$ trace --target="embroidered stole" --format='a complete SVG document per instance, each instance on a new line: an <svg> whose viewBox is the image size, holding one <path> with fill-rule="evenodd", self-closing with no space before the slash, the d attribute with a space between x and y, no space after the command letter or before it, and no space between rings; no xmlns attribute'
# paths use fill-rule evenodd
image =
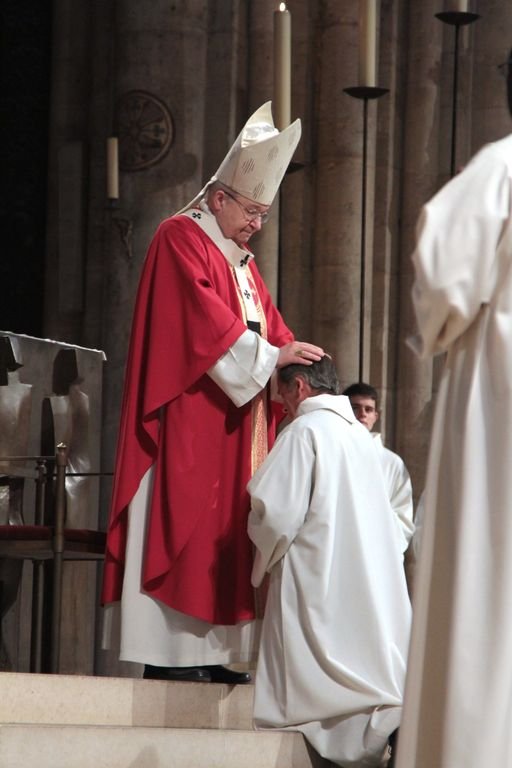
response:
<svg viewBox="0 0 512 768"><path fill-rule="evenodd" d="M223 254L230 266L230 272L236 288L243 321L249 329L258 332L263 338L267 340L267 329L266 320L259 296L250 271L248 264L254 257L251 252L238 246L234 241L224 237L214 217L204 203L200 203L200 207L187 210L181 215L185 215L192 219L212 241ZM265 387L251 401L252 428L251 433L251 475L255 472L268 454L267 411L267 391Z"/></svg>

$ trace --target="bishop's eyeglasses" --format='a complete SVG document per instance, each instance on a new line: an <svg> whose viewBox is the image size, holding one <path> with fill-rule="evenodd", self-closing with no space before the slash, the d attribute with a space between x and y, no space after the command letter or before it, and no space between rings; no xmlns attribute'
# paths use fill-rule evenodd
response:
<svg viewBox="0 0 512 768"><path fill-rule="evenodd" d="M224 193L238 204L247 219L248 223L250 223L258 218L263 226L268 220L270 215L270 211L261 212L254 209L249 209L239 200L226 189L222 188Z"/></svg>

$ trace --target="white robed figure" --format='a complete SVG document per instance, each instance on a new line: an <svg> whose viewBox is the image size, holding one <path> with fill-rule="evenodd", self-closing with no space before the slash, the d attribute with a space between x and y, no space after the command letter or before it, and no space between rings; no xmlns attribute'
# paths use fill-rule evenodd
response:
<svg viewBox="0 0 512 768"><path fill-rule="evenodd" d="M512 765L512 739L510 729L512 714L512 319L512 135L482 148L466 167L425 206L420 219L417 246L413 256L416 273L413 294L419 333L414 346L423 358L447 352L437 397L424 501L424 519L414 601L414 621L403 720L398 751L398 768L505 768ZM508 66L509 108L512 113L512 80Z"/></svg>
<svg viewBox="0 0 512 768"><path fill-rule="evenodd" d="M388 739L400 722L410 622L410 607L404 574L398 522L390 506L380 463L370 434L355 418L348 397L331 393L339 391L333 364L327 356L310 367L292 365L279 371L279 391L293 420L282 432L267 459L248 485L252 501L248 531L257 548L252 581L258 586L268 570L271 574L255 683L254 721L257 728L288 728L301 731L321 755L346 768L378 765L385 756Z"/></svg>

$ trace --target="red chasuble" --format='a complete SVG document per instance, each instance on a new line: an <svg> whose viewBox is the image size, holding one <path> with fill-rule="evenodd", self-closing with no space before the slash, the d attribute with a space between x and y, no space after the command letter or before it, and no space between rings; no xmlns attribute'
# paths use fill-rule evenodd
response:
<svg viewBox="0 0 512 768"><path fill-rule="evenodd" d="M154 464L154 481L142 578L144 591L176 610L215 624L231 624L254 618L254 596L250 581L253 551L247 533L249 498L245 487L251 476L252 423L251 402L238 409L205 373L246 330L231 266L218 248L188 216L176 216L161 223L148 251L139 285L127 364L103 582L103 603L120 600L123 578L127 529L127 508L148 468ZM274 306L253 260L249 266L266 319L268 342L280 347L294 338ZM273 415L267 412L269 447L275 435Z"/></svg>

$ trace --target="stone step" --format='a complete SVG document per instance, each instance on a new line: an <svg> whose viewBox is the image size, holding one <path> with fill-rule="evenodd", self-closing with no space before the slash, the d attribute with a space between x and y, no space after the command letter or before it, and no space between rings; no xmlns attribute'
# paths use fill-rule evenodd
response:
<svg viewBox="0 0 512 768"><path fill-rule="evenodd" d="M242 768L319 768L326 765L307 746L301 734L277 732L254 732L239 730L216 730L144 727L53 725L0 725L1 768Z"/></svg>
<svg viewBox="0 0 512 768"><path fill-rule="evenodd" d="M35 723L42 725L80 725L189 728L208 729L252 730L252 717L253 684L233 686L217 684L154 681L137 679L66 675L53 675L5 672L1 674L0 723L16 724Z"/></svg>
<svg viewBox="0 0 512 768"><path fill-rule="evenodd" d="M2 673L0 703L0 768L242 768L325 768L330 765L309 748L301 734L289 732L257 732L252 729L253 685L236 686L196 683L177 683L124 678L16 673Z"/></svg>

